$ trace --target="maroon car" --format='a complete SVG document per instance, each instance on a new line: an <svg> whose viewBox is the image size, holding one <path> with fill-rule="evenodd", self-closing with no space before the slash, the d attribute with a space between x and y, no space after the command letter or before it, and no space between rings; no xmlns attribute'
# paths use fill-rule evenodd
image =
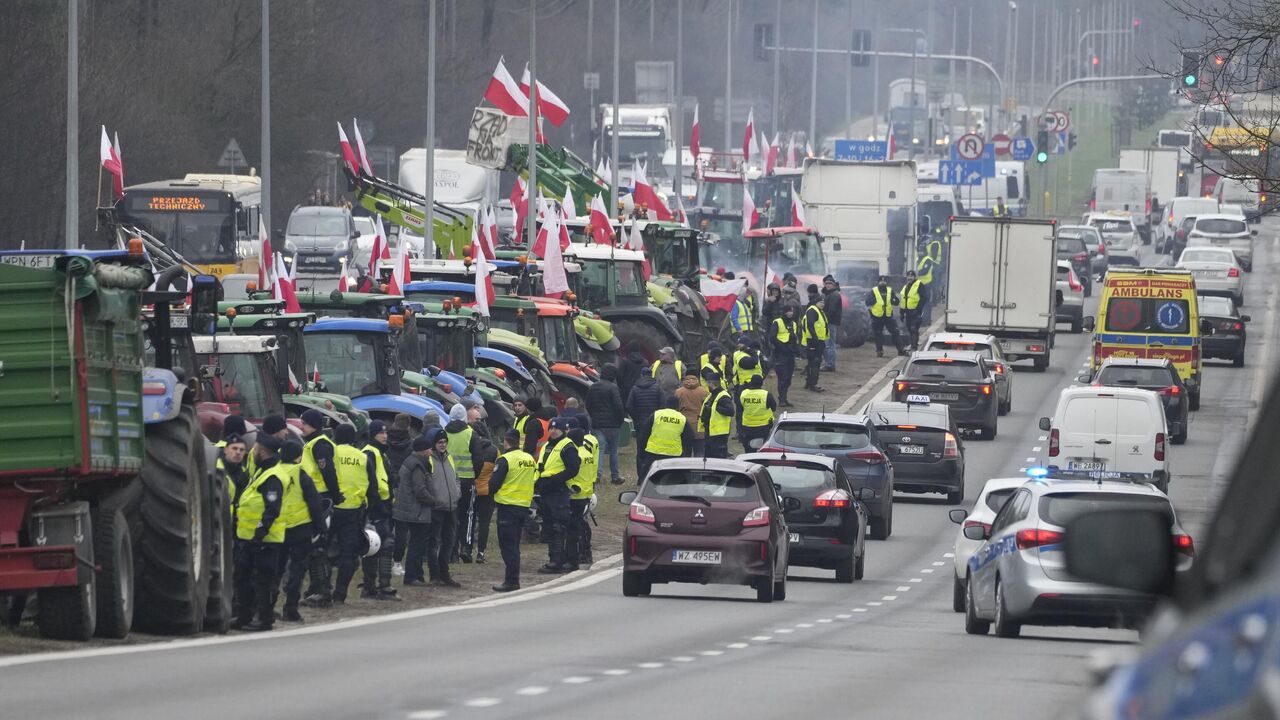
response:
<svg viewBox="0 0 1280 720"><path fill-rule="evenodd" d="M788 531L783 513L799 509L800 503L793 498L781 498L765 466L735 461L678 458L656 462L638 491L622 492L619 501L630 505L629 520L624 536L623 595L630 597L649 594L653 583L683 582L747 585L756 589L758 602L784 601L789 554Z"/></svg>

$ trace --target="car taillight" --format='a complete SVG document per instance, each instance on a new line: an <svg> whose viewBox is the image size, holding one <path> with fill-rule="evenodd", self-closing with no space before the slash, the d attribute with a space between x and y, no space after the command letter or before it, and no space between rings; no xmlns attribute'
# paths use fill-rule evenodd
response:
<svg viewBox="0 0 1280 720"><path fill-rule="evenodd" d="M1005 366L1001 363L993 364L993 369L995 373L1002 375L1005 371Z"/></svg>
<svg viewBox="0 0 1280 720"><path fill-rule="evenodd" d="M1173 385L1162 389L1159 391L1161 395L1172 396L1177 396L1181 394L1181 389L1177 385Z"/></svg>
<svg viewBox="0 0 1280 720"><path fill-rule="evenodd" d="M1073 291L1078 292L1083 290L1083 285L1078 280L1076 275L1073 271L1069 272L1068 279L1069 288Z"/></svg>
<svg viewBox="0 0 1280 720"><path fill-rule="evenodd" d="M742 527L749 527L764 526L770 524L770 512L768 506L761 506L747 513L743 520Z"/></svg>
<svg viewBox="0 0 1280 720"><path fill-rule="evenodd" d="M783 448L772 446L763 446L756 452L781 453L785 452L785 449Z"/></svg>
<svg viewBox="0 0 1280 720"><path fill-rule="evenodd" d="M988 535L991 528L991 524L973 520L965 520L962 527L965 529L972 527L981 528L984 535Z"/></svg>
<svg viewBox="0 0 1280 720"><path fill-rule="evenodd" d="M1228 277L1232 278L1236 278L1240 276L1240 273L1238 268L1233 267L1228 270Z"/></svg>
<svg viewBox="0 0 1280 720"><path fill-rule="evenodd" d="M1028 352L1044 352L1045 349L1044 346L1038 345L1028 345Z"/></svg>
<svg viewBox="0 0 1280 720"><path fill-rule="evenodd" d="M1173 537L1173 543L1176 552L1192 557L1195 556L1194 544L1191 536L1186 534L1175 534Z"/></svg>
<svg viewBox="0 0 1280 720"><path fill-rule="evenodd" d="M629 520L644 523L653 524L656 520L652 511L644 504L637 502L630 503L629 516Z"/></svg>
<svg viewBox="0 0 1280 720"><path fill-rule="evenodd" d="M1060 543L1063 536L1061 532L1048 530L1036 529L1025 529L1017 532L1015 538L1016 545L1019 550L1023 550L1053 544Z"/></svg>
<svg viewBox="0 0 1280 720"><path fill-rule="evenodd" d="M1105 243L1099 243L1097 251L1097 255L1105 255Z"/></svg>
<svg viewBox="0 0 1280 720"><path fill-rule="evenodd" d="M845 455L847 459L863 461L873 465L880 464L885 462L885 456L879 451L874 449L849 452Z"/></svg>
<svg viewBox="0 0 1280 720"><path fill-rule="evenodd" d="M1163 461L1165 458L1165 433L1157 433L1155 439L1154 459L1158 461Z"/></svg>
<svg viewBox="0 0 1280 720"><path fill-rule="evenodd" d="M1230 323L1226 323L1223 325L1228 325L1231 327L1223 329L1226 329L1234 330L1238 331L1243 329L1242 323L1238 322L1232 322Z"/></svg>
<svg viewBox="0 0 1280 720"><path fill-rule="evenodd" d="M945 434L943 457L946 458L955 458L959 456L957 439L953 434L949 432Z"/></svg>
<svg viewBox="0 0 1280 720"><path fill-rule="evenodd" d="M1050 457L1058 457L1060 450L1060 442L1059 431L1056 427L1050 430L1049 445L1049 449L1048 453Z"/></svg>
<svg viewBox="0 0 1280 720"><path fill-rule="evenodd" d="M992 391L992 388L990 384L986 384L981 386L981 390L983 395L991 395Z"/></svg>
<svg viewBox="0 0 1280 720"><path fill-rule="evenodd" d="M852 506L852 495L841 489L832 489L823 492L814 499L814 508L847 508Z"/></svg>
<svg viewBox="0 0 1280 720"><path fill-rule="evenodd" d="M895 384L895 392L903 392L909 387L909 383L902 381L897 381Z"/></svg>
<svg viewBox="0 0 1280 720"><path fill-rule="evenodd" d="M1151 206L1151 201L1149 197L1147 197L1145 205L1145 212L1148 216L1150 214Z"/></svg>
<svg viewBox="0 0 1280 720"><path fill-rule="evenodd" d="M1077 262L1084 262L1088 260L1088 256L1086 252L1080 252L1073 256L1073 260Z"/></svg>

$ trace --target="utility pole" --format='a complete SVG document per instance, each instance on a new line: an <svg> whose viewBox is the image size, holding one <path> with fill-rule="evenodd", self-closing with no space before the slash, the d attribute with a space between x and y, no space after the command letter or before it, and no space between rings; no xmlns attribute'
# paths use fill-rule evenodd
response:
<svg viewBox="0 0 1280 720"><path fill-rule="evenodd" d="M850 136L849 127L852 122L853 64L852 60L845 64L846 75L845 90L845 112L842 127L841 136ZM849 28L850 48L852 49L854 21L854 0L847 0L846 7L847 27Z"/></svg>
<svg viewBox="0 0 1280 720"><path fill-rule="evenodd" d="M529 90L529 114L528 191L528 211L526 215L526 226L525 230L529 247L536 241L537 202L541 195L537 183L537 161L538 97L539 93L536 62L536 26L537 14L536 10L537 0L528 0L529 16L530 47L529 68L530 75ZM615 124L614 133L616 149L617 128ZM616 178L617 169L613 171ZM428 156L432 153L429 149Z"/></svg>
<svg viewBox="0 0 1280 720"><path fill-rule="evenodd" d="M594 12L594 0L588 0L587 13L586 72L596 72L593 60ZM597 128L595 122L597 109L594 100L596 87L588 87L590 113L589 130L592 137L592 144L591 160L593 168L599 165L598 153L599 149L594 139Z"/></svg>
<svg viewBox="0 0 1280 720"><path fill-rule="evenodd" d="M779 132L780 114L780 53L774 53L773 62L772 105L772 129L775 134ZM775 41L780 43L781 39L782 4L782 0L777 0L775 8Z"/></svg>
<svg viewBox="0 0 1280 720"><path fill-rule="evenodd" d="M618 134L619 117L620 49L620 0L614 0L614 12L613 39L614 49L612 75L612 123L610 136L611 144L611 169L610 173L611 195L610 213L617 212L619 200L618 184L619 172L619 157Z"/></svg>
<svg viewBox="0 0 1280 720"><path fill-rule="evenodd" d="M261 181L260 222L267 235L269 243L273 232L271 224L271 163L270 68L270 0L261 0L261 112L261 162L260 175Z"/></svg>
<svg viewBox="0 0 1280 720"><path fill-rule="evenodd" d="M683 207L682 188L683 156L683 129L684 125L683 114L684 101L683 88L683 65L682 61L683 43L683 0L677 0L677 41L675 71L676 128L674 133L675 147L675 176L673 180L673 187L674 193Z"/></svg>
<svg viewBox="0 0 1280 720"><path fill-rule="evenodd" d="M424 238L424 252L430 252L435 248L433 224L434 189L435 104L436 84L436 16L437 0L428 0L427 59L427 78L426 121L424 184L425 207ZM530 156L534 156L532 144ZM531 178L533 173L531 160ZM534 194L530 192L531 200ZM443 252L440 257L446 257Z"/></svg>
<svg viewBox="0 0 1280 720"><path fill-rule="evenodd" d="M1028 87L1028 92L1024 95L1027 97L1034 97L1035 93L1037 64L1038 57L1037 52L1037 39L1038 35L1037 20L1037 7L1032 5L1031 10L1030 33L1031 31L1030 42L1031 40L1029 60L1030 63L1027 81Z"/></svg>
<svg viewBox="0 0 1280 720"><path fill-rule="evenodd" d="M819 0L813 0L813 20L812 45L813 49L811 65L811 85L810 108L809 141L816 149L818 146L816 136L817 87L818 53L817 53L819 9Z"/></svg>
<svg viewBox="0 0 1280 720"><path fill-rule="evenodd" d="M947 131L944 135L948 142L952 141L951 134L955 126L955 119L954 115L956 94L956 66L954 60L949 60L948 65L948 93L950 97L948 104ZM953 5L953 12L951 42L951 55L958 55L958 6ZM966 108L971 101L970 97L966 97Z"/></svg>
<svg viewBox="0 0 1280 720"><path fill-rule="evenodd" d="M879 102L881 89L879 72L880 66L878 51L880 42L880 5L876 2L874 13L872 37L872 47L878 53L872 56L873 76L872 88L873 94L873 139L879 139L879 128L880 106Z"/></svg>
<svg viewBox="0 0 1280 720"><path fill-rule="evenodd" d="M66 151L65 168L66 172L65 191L65 247L70 250L79 248L78 237L79 224L78 209L78 28L79 0L68 0L67 51L67 92Z"/></svg>
<svg viewBox="0 0 1280 720"><path fill-rule="evenodd" d="M732 48L735 0L729 0L728 9L728 20L726 24L726 65L724 107L724 151L728 152L732 144L732 58Z"/></svg>

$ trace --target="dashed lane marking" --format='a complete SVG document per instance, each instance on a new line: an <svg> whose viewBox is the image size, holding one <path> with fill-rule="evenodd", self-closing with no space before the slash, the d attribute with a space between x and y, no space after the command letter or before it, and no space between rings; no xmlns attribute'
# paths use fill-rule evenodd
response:
<svg viewBox="0 0 1280 720"><path fill-rule="evenodd" d="M914 583L919 583L923 582L923 578L912 578L907 582Z"/></svg>
<svg viewBox="0 0 1280 720"><path fill-rule="evenodd" d="M883 602L884 601L893 601L899 598L895 595L887 595L882 597Z"/></svg>
<svg viewBox="0 0 1280 720"><path fill-rule="evenodd" d="M923 568L918 571L925 574L929 574L934 572L934 568Z"/></svg>
<svg viewBox="0 0 1280 720"><path fill-rule="evenodd" d="M744 649L749 647L748 643L737 642L735 643L731 643L726 646L731 649Z"/></svg>
<svg viewBox="0 0 1280 720"><path fill-rule="evenodd" d="M877 607L883 605L883 603L878 601L870 601L865 604L872 607Z"/></svg>
<svg viewBox="0 0 1280 720"><path fill-rule="evenodd" d="M591 682L593 678L586 676L570 676L562 679L561 682L564 684L583 684Z"/></svg>
<svg viewBox="0 0 1280 720"><path fill-rule="evenodd" d="M608 676L622 676L630 674L630 670L618 668L602 670L602 674Z"/></svg>
<svg viewBox="0 0 1280 720"><path fill-rule="evenodd" d="M696 658L689 656L677 656L671 658L671 662L684 663L694 662Z"/></svg>
<svg viewBox="0 0 1280 720"><path fill-rule="evenodd" d="M664 663L658 662L645 662L637 664L637 667L643 669L658 669L664 667Z"/></svg>
<svg viewBox="0 0 1280 720"><path fill-rule="evenodd" d="M699 652L699 654L706 657L714 657L719 656L724 654L724 651L720 650L707 650Z"/></svg>
<svg viewBox="0 0 1280 720"><path fill-rule="evenodd" d="M836 616L837 618L842 620L846 620L851 618L851 615L847 614L840 614Z"/></svg>
<svg viewBox="0 0 1280 720"><path fill-rule="evenodd" d="M544 694L548 692L549 688L545 686L527 686L519 689L515 691L515 694L523 696L536 696Z"/></svg>
<svg viewBox="0 0 1280 720"><path fill-rule="evenodd" d="M940 567L945 565L945 563L940 561L936 561L931 564L935 567Z"/></svg>
<svg viewBox="0 0 1280 720"><path fill-rule="evenodd" d="M798 623L795 627L799 629L813 628L813 623Z"/></svg>
<svg viewBox="0 0 1280 720"><path fill-rule="evenodd" d="M475 708L484 708L496 706L502 702L501 698L483 697L481 698L474 698L463 703L465 706Z"/></svg>
<svg viewBox="0 0 1280 720"><path fill-rule="evenodd" d="M755 642L766 642L771 640L773 636L765 635L760 635L749 638Z"/></svg>
<svg viewBox="0 0 1280 720"><path fill-rule="evenodd" d="M910 590L910 586L899 586L894 590L897 592L905 592Z"/></svg>
<svg viewBox="0 0 1280 720"><path fill-rule="evenodd" d="M442 710L422 710L409 713L406 720L437 720L446 717L448 713Z"/></svg>
<svg viewBox="0 0 1280 720"><path fill-rule="evenodd" d="M867 608L855 608L851 610L856 613L863 613L867 612ZM879 603L875 603L873 604L879 605Z"/></svg>

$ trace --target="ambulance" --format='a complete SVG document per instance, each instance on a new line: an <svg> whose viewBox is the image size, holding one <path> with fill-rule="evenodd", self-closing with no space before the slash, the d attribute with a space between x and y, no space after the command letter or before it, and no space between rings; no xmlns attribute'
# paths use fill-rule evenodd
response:
<svg viewBox="0 0 1280 720"><path fill-rule="evenodd" d="M1106 275L1097 318L1086 318L1084 327L1093 333L1092 368L1095 372L1107 357L1170 359L1187 386L1190 410L1198 410L1201 393L1202 363L1201 336L1212 332L1207 322L1199 318L1194 277L1187 269L1111 268Z"/></svg>

